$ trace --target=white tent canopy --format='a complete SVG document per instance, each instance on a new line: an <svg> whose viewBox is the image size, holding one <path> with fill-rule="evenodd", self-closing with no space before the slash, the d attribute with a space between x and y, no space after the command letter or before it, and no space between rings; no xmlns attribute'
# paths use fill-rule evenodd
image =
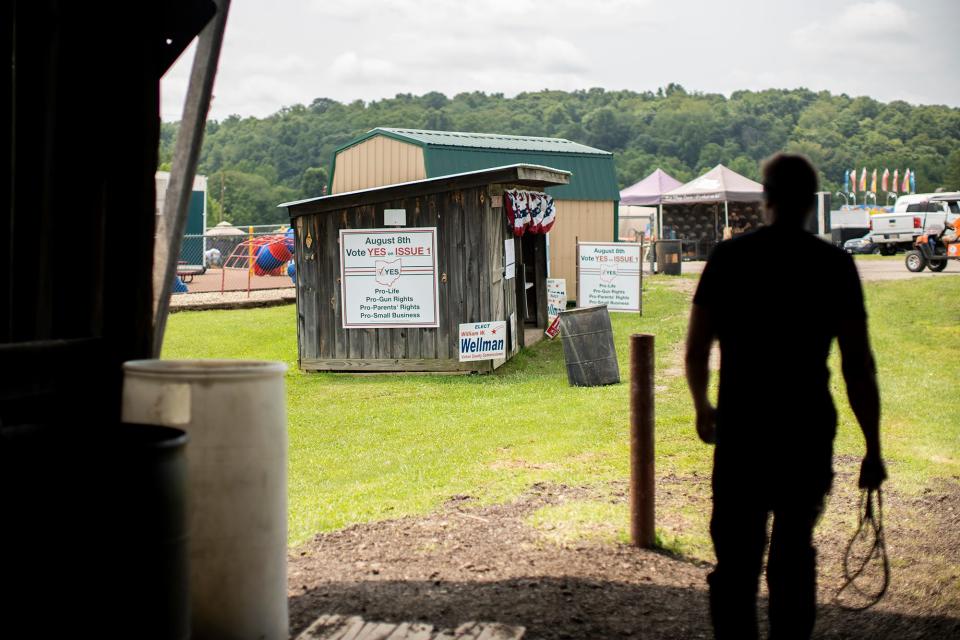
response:
<svg viewBox="0 0 960 640"><path fill-rule="evenodd" d="M226 221L222 221L211 229L207 230L206 235L211 236L225 237L236 236L243 236L247 234L244 231L232 225Z"/></svg>

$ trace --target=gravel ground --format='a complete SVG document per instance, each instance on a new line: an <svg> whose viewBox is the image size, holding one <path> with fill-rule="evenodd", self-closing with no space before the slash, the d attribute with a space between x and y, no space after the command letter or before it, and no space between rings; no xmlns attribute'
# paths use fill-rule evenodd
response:
<svg viewBox="0 0 960 640"><path fill-rule="evenodd" d="M868 281L900 280L920 277L924 278L952 276L960 275L960 261L954 260L949 261L944 271L937 273L926 270L919 273L912 273L906 269L903 254L889 257L866 257L854 260L863 280Z"/></svg>
<svg viewBox="0 0 960 640"><path fill-rule="evenodd" d="M925 278L951 276L960 275L960 261L955 260L949 261L945 270L939 273L935 273L925 270L919 273L909 272L905 267L903 254L889 257L867 257L855 259L855 263L863 281L873 281L900 280L921 277ZM682 262L682 273L687 274L700 274L706 263L702 261ZM647 273L650 265L646 265Z"/></svg>
<svg viewBox="0 0 960 640"><path fill-rule="evenodd" d="M174 312L188 310L218 309L232 309L254 307L261 307L295 303L295 289L291 288L267 289L253 290L249 292L239 291L177 294L171 296L170 311Z"/></svg>

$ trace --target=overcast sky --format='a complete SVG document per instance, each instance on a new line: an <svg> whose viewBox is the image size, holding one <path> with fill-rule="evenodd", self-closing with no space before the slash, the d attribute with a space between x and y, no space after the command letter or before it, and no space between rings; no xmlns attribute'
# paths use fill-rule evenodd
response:
<svg viewBox="0 0 960 640"><path fill-rule="evenodd" d="M739 89L806 88L922 104L960 105L960 0L883 0L862 2L837 0L422 0L232 0L210 117L220 120L232 114L263 117L285 106L326 97L346 102L437 90L450 96L465 91L501 92L509 96L524 91L599 88L651 91L675 81L691 91L729 93ZM192 46L168 73L163 82L162 119L179 121L193 52Z"/></svg>

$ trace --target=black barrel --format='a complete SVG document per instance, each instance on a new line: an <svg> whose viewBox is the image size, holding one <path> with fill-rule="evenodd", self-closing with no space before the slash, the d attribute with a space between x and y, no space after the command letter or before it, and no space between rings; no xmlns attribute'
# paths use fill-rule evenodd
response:
<svg viewBox="0 0 960 640"><path fill-rule="evenodd" d="M611 323L606 304L563 311L559 315L559 324L569 385L574 386L592 387L619 383L620 379Z"/></svg>
<svg viewBox="0 0 960 640"><path fill-rule="evenodd" d="M1 548L4 592L10 595L0 625L0 637L45 637L66 629L87 631L96 638L142 638L178 640L189 638L188 558L186 544L186 434L180 430L156 426L124 424L106 427L85 424L78 418L78 424L65 426L33 425L0 428L0 478L3 486L2 509L4 517Z"/></svg>
<svg viewBox="0 0 960 640"><path fill-rule="evenodd" d="M658 272L670 275L681 275L682 245L681 241L677 240L659 240L655 242L657 268Z"/></svg>

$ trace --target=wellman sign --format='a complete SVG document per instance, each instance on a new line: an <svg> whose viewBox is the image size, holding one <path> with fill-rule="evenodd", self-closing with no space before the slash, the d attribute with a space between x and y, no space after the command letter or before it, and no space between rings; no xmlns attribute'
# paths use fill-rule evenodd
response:
<svg viewBox="0 0 960 640"><path fill-rule="evenodd" d="M459 324L459 362L497 359L504 359L506 355L506 345L507 333L505 321L497 321L493 322Z"/></svg>

